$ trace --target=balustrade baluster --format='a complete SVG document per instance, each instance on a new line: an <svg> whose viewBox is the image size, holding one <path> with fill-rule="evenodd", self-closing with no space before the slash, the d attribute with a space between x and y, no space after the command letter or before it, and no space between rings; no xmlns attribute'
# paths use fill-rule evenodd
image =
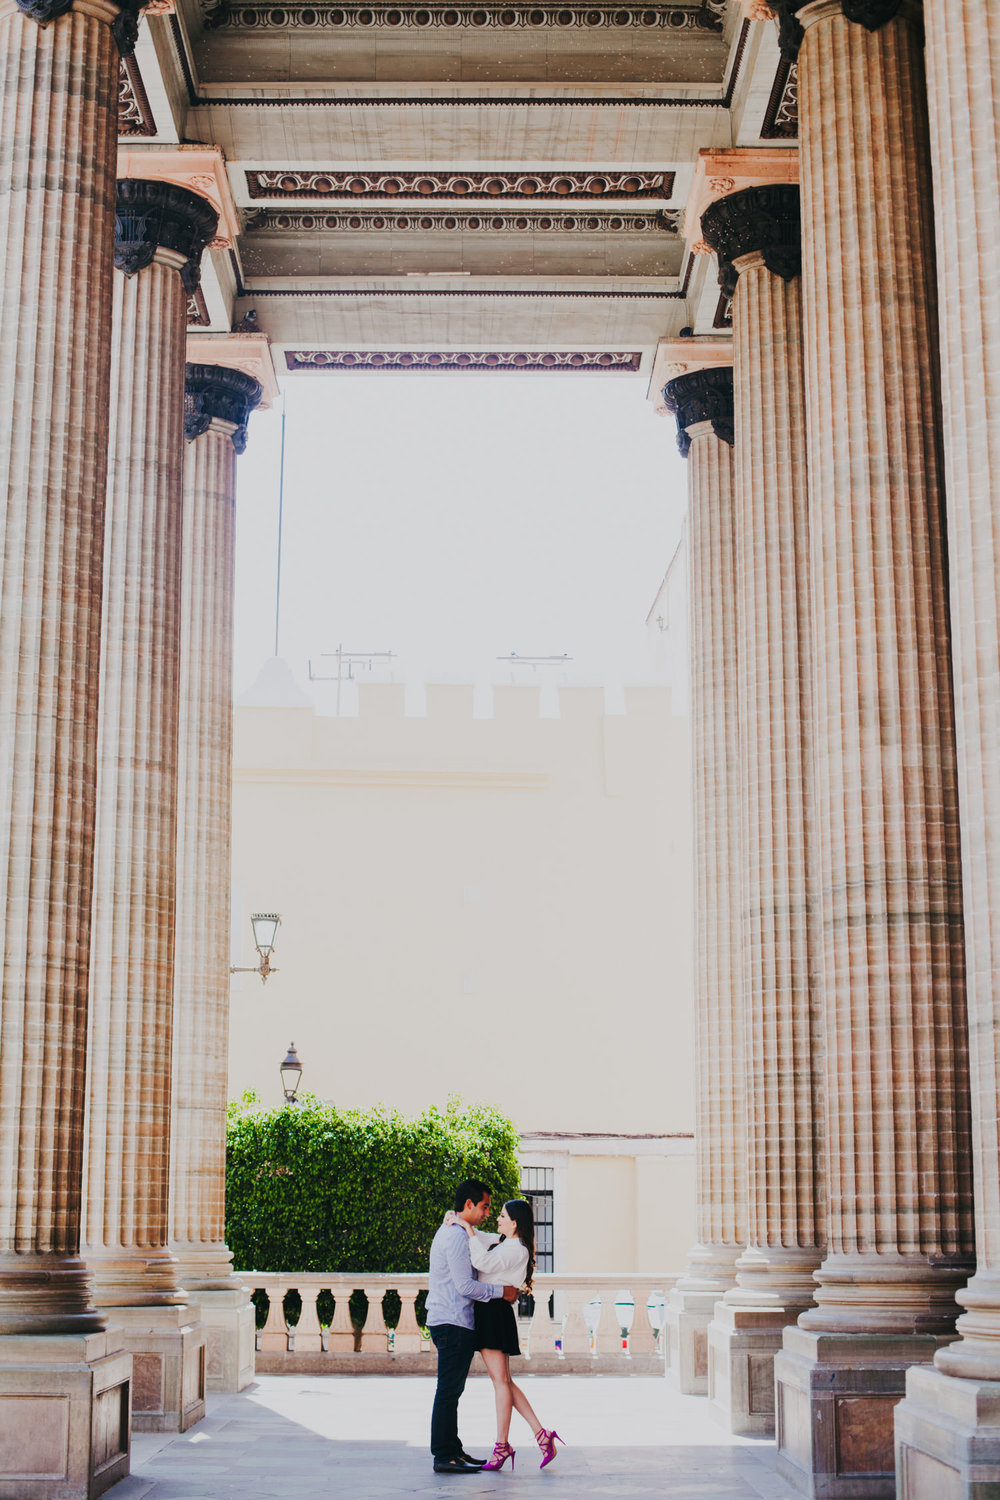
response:
<svg viewBox="0 0 1000 1500"><path fill-rule="evenodd" d="M319 1322L316 1303L321 1286L316 1284L307 1284L300 1282L297 1287L302 1303L299 1320L294 1329L292 1342L295 1353L322 1352L322 1331Z"/></svg>
<svg viewBox="0 0 1000 1500"><path fill-rule="evenodd" d="M600 1288L601 1306L601 1314L597 1329L596 1349L599 1355L625 1357L625 1351L622 1346L622 1331L615 1305L620 1290L625 1290L620 1283L613 1286L605 1284Z"/></svg>
<svg viewBox="0 0 1000 1500"><path fill-rule="evenodd" d="M353 1289L349 1282L338 1282L331 1285L335 1301L334 1317L327 1338L328 1350L332 1353L350 1353L355 1351L355 1333L350 1314L350 1300Z"/></svg>
<svg viewBox="0 0 1000 1500"><path fill-rule="evenodd" d="M366 1279L363 1289L368 1301L368 1310L363 1330L361 1344L362 1352L386 1355L388 1348L388 1332L385 1321L382 1303L387 1289L387 1282L374 1282Z"/></svg>
<svg viewBox="0 0 1000 1500"><path fill-rule="evenodd" d="M552 1356L557 1353L557 1341L562 1337L561 1320L553 1318L548 1308L553 1291L551 1278L535 1277L533 1288L534 1314L524 1330L527 1339L522 1338L522 1349L527 1344L526 1353L535 1358Z"/></svg>
<svg viewBox="0 0 1000 1500"><path fill-rule="evenodd" d="M657 1338L649 1316L648 1300L654 1286L653 1281L639 1281L633 1278L631 1284L635 1305L633 1323L629 1335L629 1349L633 1356L648 1356L658 1352Z"/></svg>
<svg viewBox="0 0 1000 1500"><path fill-rule="evenodd" d="M567 1357L592 1355L593 1351L590 1331L583 1317L583 1308L593 1297L593 1289L588 1283L565 1287L566 1311L563 1321L562 1336L563 1355Z"/></svg>
<svg viewBox="0 0 1000 1500"><path fill-rule="evenodd" d="M417 1297L423 1288L419 1286L404 1287L397 1284L395 1288L401 1300L401 1311L394 1338L394 1354L421 1353L426 1347L416 1315L415 1306Z"/></svg>
<svg viewBox="0 0 1000 1500"><path fill-rule="evenodd" d="M283 1299L287 1286L278 1279L269 1279L263 1287L269 1299L267 1320L260 1334L260 1350L264 1353L288 1353L288 1329L283 1306Z"/></svg>

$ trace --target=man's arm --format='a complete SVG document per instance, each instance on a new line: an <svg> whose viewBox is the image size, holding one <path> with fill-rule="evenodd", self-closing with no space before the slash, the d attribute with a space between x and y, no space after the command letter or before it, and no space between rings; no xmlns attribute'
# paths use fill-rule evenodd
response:
<svg viewBox="0 0 1000 1500"><path fill-rule="evenodd" d="M473 1273L467 1238L463 1230L462 1235L449 1233L445 1247L445 1253L455 1287L459 1294L469 1300L480 1301L488 1301L504 1296L504 1290L502 1286L476 1280Z"/></svg>

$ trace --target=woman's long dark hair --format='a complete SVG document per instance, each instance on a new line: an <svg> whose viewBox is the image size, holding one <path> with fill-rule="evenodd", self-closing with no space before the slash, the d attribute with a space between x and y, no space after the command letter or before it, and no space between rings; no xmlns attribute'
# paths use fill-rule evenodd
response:
<svg viewBox="0 0 1000 1500"><path fill-rule="evenodd" d="M504 1205L505 1210L515 1224L519 1238L528 1250L528 1259L525 1277L525 1285L528 1291L531 1291L535 1257L535 1241L533 1211L531 1205L523 1199L508 1200Z"/></svg>

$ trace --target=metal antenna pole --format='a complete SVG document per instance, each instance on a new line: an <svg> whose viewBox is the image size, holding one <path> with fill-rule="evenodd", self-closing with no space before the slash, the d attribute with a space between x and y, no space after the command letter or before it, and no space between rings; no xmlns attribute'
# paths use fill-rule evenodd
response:
<svg viewBox="0 0 1000 1500"><path fill-rule="evenodd" d="M279 657L280 588L283 520L283 502L285 463L285 441L286 421L285 394L282 392L282 403L279 472L279 493L275 609L274 656Z"/></svg>

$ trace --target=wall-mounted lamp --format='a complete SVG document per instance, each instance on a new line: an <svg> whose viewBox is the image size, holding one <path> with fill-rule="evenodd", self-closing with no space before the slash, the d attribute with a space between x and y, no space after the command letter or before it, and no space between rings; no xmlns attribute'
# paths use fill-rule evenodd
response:
<svg viewBox="0 0 1000 1500"><path fill-rule="evenodd" d="M285 1102L289 1104L297 1103L297 1094L302 1072L302 1066L297 1056L294 1042L291 1042L288 1053L279 1068Z"/></svg>
<svg viewBox="0 0 1000 1500"><path fill-rule="evenodd" d="M271 973L278 972L270 965L270 956L275 945L277 930L281 921L280 915L272 913L254 913L251 918L255 947L261 959L258 966L251 968L231 966L230 974L247 972L259 974L264 984Z"/></svg>

